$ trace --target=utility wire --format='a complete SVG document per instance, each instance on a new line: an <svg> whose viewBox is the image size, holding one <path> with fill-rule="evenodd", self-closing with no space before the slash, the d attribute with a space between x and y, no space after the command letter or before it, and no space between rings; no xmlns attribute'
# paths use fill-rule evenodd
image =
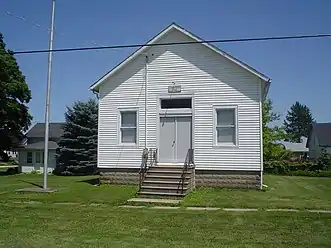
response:
<svg viewBox="0 0 331 248"><path fill-rule="evenodd" d="M92 50L115 49L130 48L145 47L160 46L183 45L195 44L216 43L224 43L247 42L259 41L282 40L304 39L317 38L324 38L331 37L331 34L317 34L315 35L302 35L286 36L264 37L249 38L227 39L208 40L198 41L176 42L165 43L151 44L142 44L120 45L101 46L91 47L87 47L67 48L48 50L37 50L15 51L12 53L16 54L35 54L39 53L58 52L82 51Z"/></svg>
<svg viewBox="0 0 331 248"><path fill-rule="evenodd" d="M29 20L25 17L23 16L19 16L12 13L8 11L7 11L2 14L4 14L11 17L15 18L33 26L34 27L36 27L48 32L50 32L50 29L39 24L35 22ZM93 41L84 41L84 43L88 45L88 44L92 44L96 46L104 46L103 44L97 43ZM58 35L64 36L67 34L60 32L56 32L56 30L53 32L56 33Z"/></svg>

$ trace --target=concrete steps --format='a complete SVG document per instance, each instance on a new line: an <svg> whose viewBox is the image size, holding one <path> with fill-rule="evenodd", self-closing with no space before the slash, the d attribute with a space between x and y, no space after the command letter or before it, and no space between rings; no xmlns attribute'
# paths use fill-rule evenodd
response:
<svg viewBox="0 0 331 248"><path fill-rule="evenodd" d="M139 194L137 195L142 196L163 196L168 197L166 196L177 197L183 197L187 194L178 193L166 192L149 192L141 191L137 193Z"/></svg>
<svg viewBox="0 0 331 248"><path fill-rule="evenodd" d="M139 197L143 196L150 197L154 196L161 197L175 197L181 198L185 196L189 192L191 185L191 181L192 169L188 169L185 175L184 182L181 181L184 165L185 164L161 164L159 163L149 168L146 174L140 190L138 193ZM183 190L181 189L183 185Z"/></svg>

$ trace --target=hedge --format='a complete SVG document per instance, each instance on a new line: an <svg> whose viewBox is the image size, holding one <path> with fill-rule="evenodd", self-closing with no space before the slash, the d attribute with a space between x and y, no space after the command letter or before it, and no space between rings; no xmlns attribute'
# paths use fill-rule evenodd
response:
<svg viewBox="0 0 331 248"><path fill-rule="evenodd" d="M284 175L297 176L305 176L326 177L331 177L331 170L321 170L320 166L318 164L310 162L300 162L280 161L268 161L264 162L264 172L270 174Z"/></svg>

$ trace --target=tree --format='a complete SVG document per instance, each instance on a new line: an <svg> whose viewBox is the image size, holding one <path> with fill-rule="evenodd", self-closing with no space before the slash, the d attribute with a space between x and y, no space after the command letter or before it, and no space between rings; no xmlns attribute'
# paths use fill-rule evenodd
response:
<svg viewBox="0 0 331 248"><path fill-rule="evenodd" d="M303 136L308 137L310 131L314 120L311 113L310 109L305 105L300 104L298 101L296 103L292 105L286 116L286 120L285 118L284 123L285 130L288 134L288 137L290 141L295 142L300 142L300 138Z"/></svg>
<svg viewBox="0 0 331 248"><path fill-rule="evenodd" d="M316 166L318 170L330 170L331 168L331 157L327 152L325 148L322 148L321 152L317 160Z"/></svg>
<svg viewBox="0 0 331 248"><path fill-rule="evenodd" d="M275 160L284 159L290 156L290 153L280 146L275 143L278 141L286 138L286 134L282 127L274 126L269 126L273 122L279 120L280 118L279 114L273 112L272 100L266 99L263 104L262 114L263 134L263 153L264 161L268 161Z"/></svg>
<svg viewBox="0 0 331 248"><path fill-rule="evenodd" d="M74 103L72 107L67 107L67 111L65 114L65 123L63 126L64 133L59 143L59 147L57 150L57 166L55 170L55 174L68 175L82 175L93 174L96 172L97 164L97 139L98 117L98 104L95 99L90 99L86 102L79 101Z"/></svg>
<svg viewBox="0 0 331 248"><path fill-rule="evenodd" d="M0 142L0 156L8 159L4 151L6 150L10 150L16 146L21 140L23 136L23 132L27 130L31 123L32 117L29 113L28 108L26 105L31 99L31 93L25 80L25 78L20 70L12 51L6 49L6 46L3 39L3 36L0 32Z"/></svg>

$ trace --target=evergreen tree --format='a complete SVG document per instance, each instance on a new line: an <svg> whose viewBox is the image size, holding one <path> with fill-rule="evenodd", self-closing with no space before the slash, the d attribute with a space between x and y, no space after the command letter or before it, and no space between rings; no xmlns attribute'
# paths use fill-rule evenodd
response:
<svg viewBox="0 0 331 248"><path fill-rule="evenodd" d="M300 142L300 141L301 136L308 137L310 131L314 120L311 113L310 109L305 105L300 104L298 101L296 103L292 105L286 116L286 118L284 121L284 126L285 130L287 133L290 141L295 142Z"/></svg>
<svg viewBox="0 0 331 248"><path fill-rule="evenodd" d="M84 175L96 173L97 165L97 139L98 117L98 104L94 99L90 99L86 102L79 101L74 103L72 107L67 107L67 111L65 114L65 123L63 127L64 133L59 143L59 147L57 150L57 167L55 171L56 174L67 175Z"/></svg>

